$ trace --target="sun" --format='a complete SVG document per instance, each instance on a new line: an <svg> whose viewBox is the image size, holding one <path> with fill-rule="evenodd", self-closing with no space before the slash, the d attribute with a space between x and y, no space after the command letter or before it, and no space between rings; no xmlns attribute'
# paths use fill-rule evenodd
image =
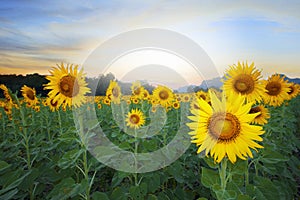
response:
<svg viewBox="0 0 300 200"><path fill-rule="evenodd" d="M263 147L254 141L262 141L261 135L264 133L261 126L251 125L250 122L259 114L249 114L252 104L253 103L245 103L245 96L239 95L230 95L219 100L215 93L209 91L209 95L211 99L212 106L202 99L197 99L199 109L191 107L191 112L193 115L188 118L193 122L187 123L192 132L188 132L191 136L192 142L199 146L197 153L204 151L206 155L210 154L217 163L221 162L224 157L228 157L231 162L235 164L237 157L245 160L248 156L252 158L253 156L250 148L254 149Z"/></svg>
<svg viewBox="0 0 300 200"><path fill-rule="evenodd" d="M266 108L262 105L257 105L259 106L255 106L250 109L249 114L258 113L260 113L253 119L252 123L256 124L263 125L268 123L268 119L270 118L270 114L267 108Z"/></svg>
<svg viewBox="0 0 300 200"><path fill-rule="evenodd" d="M24 97L24 101L31 107L32 106L36 106L34 105L38 104L38 100L36 96L36 92L34 88L31 88L25 85L21 88L22 96Z"/></svg>
<svg viewBox="0 0 300 200"><path fill-rule="evenodd" d="M245 98L247 102L253 102L251 101L261 102L262 100L262 95L264 92L264 88L260 79L262 77L261 75L261 71L255 68L254 63L252 63L249 67L247 63L242 63L238 62L238 63L239 64L230 66L230 69L226 71L226 76L225 74L226 79L224 82L224 89L226 93L232 93L236 96L240 94L246 97L247 98Z"/></svg>
<svg viewBox="0 0 300 200"><path fill-rule="evenodd" d="M48 94L49 98L53 98L53 102L57 102L58 106L62 105L70 107L73 105L76 107L78 107L85 102L85 94L90 92L90 90L87 86L86 88L87 84L85 81L85 77L82 69L78 72L78 65L75 65L74 70L72 64L65 67L63 63L61 65L57 65L57 67L50 70L51 75L46 77L50 82L45 85L45 89L52 90Z"/></svg>
<svg viewBox="0 0 300 200"><path fill-rule="evenodd" d="M126 118L127 126L129 126L131 128L137 129L141 127L141 126L145 124L145 117L143 113L138 109L132 109L128 114Z"/></svg>
<svg viewBox="0 0 300 200"><path fill-rule="evenodd" d="M159 86L154 89L153 94L153 100L158 102L161 105L166 108L172 106L172 102L175 100L175 96L170 88L167 88L169 87L159 85Z"/></svg>
<svg viewBox="0 0 300 200"><path fill-rule="evenodd" d="M280 106L285 100L289 100L290 98L288 92L290 92L290 90L288 82L283 79L286 77L282 76L282 77L278 74L273 74L273 75L263 82L264 86L266 90L265 94L263 95L264 101L264 103L269 105L272 106Z"/></svg>

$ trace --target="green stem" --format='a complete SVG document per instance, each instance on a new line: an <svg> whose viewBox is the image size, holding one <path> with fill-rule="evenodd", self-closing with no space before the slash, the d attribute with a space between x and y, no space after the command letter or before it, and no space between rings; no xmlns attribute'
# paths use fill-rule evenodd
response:
<svg viewBox="0 0 300 200"><path fill-rule="evenodd" d="M227 158L224 158L221 163L221 166L219 168L219 174L221 182L221 188L224 192L225 191L227 182L228 181L226 177L227 163Z"/></svg>
<svg viewBox="0 0 300 200"><path fill-rule="evenodd" d="M245 186L248 186L249 184L249 165L247 165L247 168L245 172Z"/></svg>
<svg viewBox="0 0 300 200"><path fill-rule="evenodd" d="M16 101L18 105L20 110L20 114L22 122L23 127L23 134L22 134L26 151L27 159L27 165L29 171L31 168L31 160L30 149L29 145L30 135L28 135L27 128L27 122L26 120L24 111L22 106L19 101L17 97L16 96ZM33 200L34 198L33 187L31 184L29 191L30 200Z"/></svg>
<svg viewBox="0 0 300 200"><path fill-rule="evenodd" d="M135 167L136 173L134 173L135 186L138 186L139 185L138 178L137 168L138 168L136 157L138 152L138 147L139 143L138 142L136 128L135 131L135 147L134 151L135 163Z"/></svg>
<svg viewBox="0 0 300 200"><path fill-rule="evenodd" d="M83 156L84 173L85 178L87 182L88 183L89 183L89 175L88 176L89 171L87 157L87 151L85 147L84 146L85 150ZM86 192L86 199L89 200L90 198L90 193L89 195L90 187L90 186L87 187ZM91 184L88 184L89 185Z"/></svg>
<svg viewBox="0 0 300 200"><path fill-rule="evenodd" d="M60 131L60 135L64 134L63 133L62 128L62 123L61 119L60 110L57 111L58 115L58 119Z"/></svg>

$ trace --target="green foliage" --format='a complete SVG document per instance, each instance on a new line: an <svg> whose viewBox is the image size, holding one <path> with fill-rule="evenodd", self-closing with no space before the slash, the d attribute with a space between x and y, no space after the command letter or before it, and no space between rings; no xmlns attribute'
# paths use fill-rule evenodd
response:
<svg viewBox="0 0 300 200"><path fill-rule="evenodd" d="M223 188L220 177L220 165L214 162L212 158L197 155L195 145L191 145L188 149L180 158L170 165L156 171L136 175L114 170L100 163L86 150L85 145L76 131L72 111L50 112L47 107L41 106L41 112L35 112L23 105L20 110L13 109L13 119L9 120L0 107L2 115L0 129L0 199L98 199L109 200L146 199L150 200L171 199L177 200L188 199L236 199L240 200L259 199L299 199L299 194L296 187L299 185L300 163L299 157L300 101L299 97L289 102L289 104L276 108L270 107L271 118L268 124L264 126L266 132L261 143L264 147L257 152L253 151L254 159L238 160L235 164L227 163L225 178L227 187ZM181 117L180 110L170 110L164 118L162 113L156 120L149 112L150 106L145 103L144 105L135 105L131 107L138 107L147 113L146 123L155 120L163 125L152 138L139 139L138 153L155 151L169 143L174 137L179 129ZM117 146L127 151L134 151L134 145L136 141L130 134L126 134L113 119L114 114L110 106L103 105L101 110L96 109L100 125L107 137ZM86 120L85 125L93 134L93 128L97 123ZM102 152L109 150L100 145L96 151Z"/></svg>

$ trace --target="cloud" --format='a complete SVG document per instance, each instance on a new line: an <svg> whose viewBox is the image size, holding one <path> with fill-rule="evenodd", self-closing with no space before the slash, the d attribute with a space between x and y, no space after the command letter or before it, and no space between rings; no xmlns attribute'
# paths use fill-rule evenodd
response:
<svg viewBox="0 0 300 200"><path fill-rule="evenodd" d="M221 70L226 66L235 62L239 59L249 58L255 60L259 60L263 63L264 58L274 57L274 62L284 64L277 60L281 58L285 60L289 58L288 63L295 67L292 63L297 63L296 52L300 51L299 43L300 39L300 2L295 0L289 1L271 1L267 0L259 1L202 1L194 0L187 2L183 0L177 1L122 1L53 1L47 6L41 1L24 1L8 0L2 2L0 6L0 47L1 59L0 66L26 68L31 69L30 65L36 67L50 65L63 61L80 63L87 57L90 52L105 40L119 33L137 28L148 27L166 28L186 35L200 44L210 55Z"/></svg>

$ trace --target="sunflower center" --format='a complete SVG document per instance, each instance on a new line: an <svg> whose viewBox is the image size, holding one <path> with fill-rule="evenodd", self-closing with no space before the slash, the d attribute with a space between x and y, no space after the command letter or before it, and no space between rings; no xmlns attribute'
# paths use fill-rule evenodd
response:
<svg viewBox="0 0 300 200"><path fill-rule="evenodd" d="M269 82L266 86L267 94L271 95L272 96L277 96L281 91L281 84L278 82Z"/></svg>
<svg viewBox="0 0 300 200"><path fill-rule="evenodd" d="M249 114L254 114L262 111L261 110L258 106L254 106L256 107L252 107L249 112ZM256 115L256 118L262 115L260 113L257 117Z"/></svg>
<svg viewBox="0 0 300 200"><path fill-rule="evenodd" d="M71 98L79 93L79 86L77 80L76 82L76 78L70 75L68 75L63 77L62 77L60 81L60 90L62 94L66 96Z"/></svg>
<svg viewBox="0 0 300 200"><path fill-rule="evenodd" d="M253 78L249 75L243 74L241 75L239 75L236 79L234 83L234 89L238 92L243 94L247 94L251 93L254 89L254 82Z"/></svg>
<svg viewBox="0 0 300 200"><path fill-rule="evenodd" d="M159 92L159 95L160 99L164 100L168 99L169 95L167 91L163 90Z"/></svg>
<svg viewBox="0 0 300 200"><path fill-rule="evenodd" d="M115 98L117 98L119 96L119 92L118 88L115 87L112 89L112 93Z"/></svg>
<svg viewBox="0 0 300 200"><path fill-rule="evenodd" d="M27 97L31 100L34 100L35 98L34 92L31 90L30 90L26 91L26 93Z"/></svg>
<svg viewBox="0 0 300 200"><path fill-rule="evenodd" d="M141 93L141 89L142 88L138 87L134 89L134 93L135 95L139 95Z"/></svg>
<svg viewBox="0 0 300 200"><path fill-rule="evenodd" d="M200 98L203 98L201 99L206 100L206 96L202 94L201 93Z"/></svg>
<svg viewBox="0 0 300 200"><path fill-rule="evenodd" d="M240 123L236 116L233 115L229 113L216 113L210 118L208 127L210 135L219 141L220 142L224 142L233 140L239 135L240 131Z"/></svg>
<svg viewBox="0 0 300 200"><path fill-rule="evenodd" d="M138 124L140 120L140 117L138 115L134 114L133 113L130 117L130 122L133 124Z"/></svg>
<svg viewBox="0 0 300 200"><path fill-rule="evenodd" d="M292 86L288 87L290 88L290 91L286 93L290 94L289 95L293 93L294 92L294 88Z"/></svg>
<svg viewBox="0 0 300 200"><path fill-rule="evenodd" d="M56 107L58 102L56 101L55 103L52 98L50 101L51 106Z"/></svg>

